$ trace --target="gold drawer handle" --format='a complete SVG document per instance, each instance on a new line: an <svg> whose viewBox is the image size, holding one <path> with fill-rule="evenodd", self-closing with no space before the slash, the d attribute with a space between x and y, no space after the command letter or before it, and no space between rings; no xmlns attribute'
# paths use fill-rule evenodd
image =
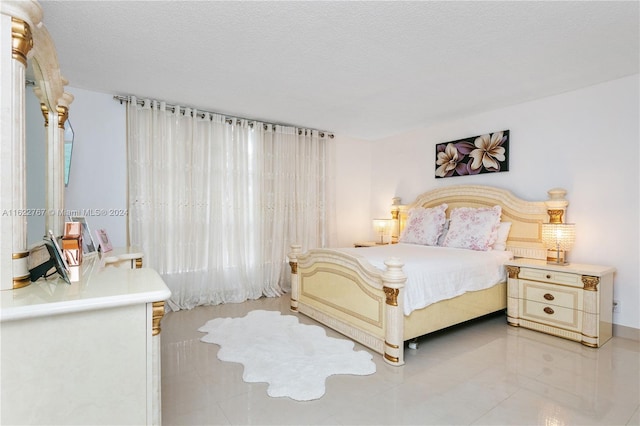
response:
<svg viewBox="0 0 640 426"><path fill-rule="evenodd" d="M553 309L549 307L545 307L544 310L544 312L550 315L554 314L554 310Z"/></svg>
<svg viewBox="0 0 640 426"><path fill-rule="evenodd" d="M551 275L549 274L547 274L546 277L547 279L551 279Z"/></svg>
<svg viewBox="0 0 640 426"><path fill-rule="evenodd" d="M551 294L547 293L543 296L546 300L550 301L554 300L554 296Z"/></svg>

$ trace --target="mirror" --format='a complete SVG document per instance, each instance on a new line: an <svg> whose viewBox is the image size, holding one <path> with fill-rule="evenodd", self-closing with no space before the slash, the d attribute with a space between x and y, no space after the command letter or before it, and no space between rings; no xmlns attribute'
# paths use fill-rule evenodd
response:
<svg viewBox="0 0 640 426"><path fill-rule="evenodd" d="M45 217L48 213L46 194L47 181L46 177L47 167L47 129L41 106L41 100L35 93L40 91L35 81L28 78L33 75L32 67L35 62L31 59L28 64L25 98L26 180L27 209L28 213L27 222L27 247L40 242L47 232ZM64 186L68 185L70 173L74 136L74 132L69 119L64 123Z"/></svg>
<svg viewBox="0 0 640 426"><path fill-rule="evenodd" d="M29 254L28 241L41 240L46 230L51 229L57 237L63 234L64 220L65 146L65 126L68 116L68 108L74 97L64 91L67 82L61 75L55 46L42 20L42 10L37 1L0 1L3 26L2 78L0 84L2 90L3 108L0 118L4 136L0 139L1 151L9 154L0 156L3 178L12 183L1 187L0 201L3 211L10 212L0 218L3 242L0 246L0 290L21 288L29 284L28 258ZM27 132L41 128L30 136L39 156L28 167L27 142ZM30 107L28 113L27 102L30 95L36 95ZM25 87L25 80L32 80L35 84L30 88ZM29 227L35 230L32 237L27 236ZM33 210L29 210L28 198L32 199ZM40 116L36 120L36 108L40 106ZM37 195L37 187L45 193ZM39 224L30 226L30 221Z"/></svg>
<svg viewBox="0 0 640 426"><path fill-rule="evenodd" d="M34 208L41 208L36 203L43 199L42 206L45 210L43 226L41 216L27 218L27 228L32 230L28 235L28 241L52 230L56 236L62 236L65 217L64 212L64 188L68 184L74 135L73 129L68 119L68 107L74 96L64 92L64 86L68 83L61 75L55 52L55 48L44 27L40 27L34 33L34 42L33 53L28 59L26 75L34 78L33 94L40 100L40 119L26 117L26 126L31 127L44 125L44 161L38 164L32 163L30 157L31 153L27 151L27 174L35 173L36 177L27 179L27 198L33 200ZM42 157L42 147L35 148L36 158ZM44 182L40 179L38 168L44 168ZM29 196L30 191L35 191L37 195ZM31 180L36 185L28 185ZM35 214L41 210L33 210Z"/></svg>
<svg viewBox="0 0 640 426"><path fill-rule="evenodd" d="M27 217L27 248L35 244L41 242L46 233L45 226L46 202L46 153L47 133L40 105L40 100L34 93L34 84L27 83L25 98L25 125L26 147L25 151L26 159L26 184L27 212L34 212Z"/></svg>
<svg viewBox="0 0 640 426"><path fill-rule="evenodd" d="M64 131L64 181L65 187L68 186L71 164L72 154L74 139L74 132L69 119L65 122Z"/></svg>

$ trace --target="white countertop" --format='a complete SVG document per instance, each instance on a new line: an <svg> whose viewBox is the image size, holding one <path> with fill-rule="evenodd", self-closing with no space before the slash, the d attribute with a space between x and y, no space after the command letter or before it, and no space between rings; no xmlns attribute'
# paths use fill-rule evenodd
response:
<svg viewBox="0 0 640 426"><path fill-rule="evenodd" d="M23 288L0 291L0 321L9 321L35 317L61 314L167 300L172 294L156 270L146 268L134 269L105 266L103 260L98 255L83 260L80 281L67 284L56 274L48 279L40 279Z"/></svg>

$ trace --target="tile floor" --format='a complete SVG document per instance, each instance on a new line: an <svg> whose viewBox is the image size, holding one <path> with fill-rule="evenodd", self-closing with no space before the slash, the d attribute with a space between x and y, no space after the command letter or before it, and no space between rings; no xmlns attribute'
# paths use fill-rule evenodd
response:
<svg viewBox="0 0 640 426"><path fill-rule="evenodd" d="M504 315L493 316L421 338L418 350L405 350L405 367L393 367L384 363L379 355L374 354L378 372L369 376L333 376L327 379L326 393L320 400L297 402L287 398L269 398L266 393L267 384L242 382L242 365L219 361L216 356L219 346L198 341L202 334L196 330L213 317L240 317L255 309L278 310L289 315L288 296L235 304L201 307L192 310L168 313L162 321L162 420L165 425L501 425L640 425L640 343L615 337L599 349L588 348L578 343L507 325ZM300 315L301 323L317 324L312 320ZM342 336L329 330L328 335L338 337Z"/></svg>

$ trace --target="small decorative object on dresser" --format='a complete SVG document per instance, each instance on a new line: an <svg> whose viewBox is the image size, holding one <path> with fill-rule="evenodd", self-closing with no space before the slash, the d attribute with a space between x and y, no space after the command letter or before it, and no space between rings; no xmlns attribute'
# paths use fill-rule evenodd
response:
<svg viewBox="0 0 640 426"><path fill-rule="evenodd" d="M62 250L59 245L55 236L51 230L48 231L49 236L44 238L51 256L54 260L56 270L66 283L71 284L69 277L69 267L66 261Z"/></svg>
<svg viewBox="0 0 640 426"><path fill-rule="evenodd" d="M97 229L96 232L97 239L101 250L103 254L104 253L111 251L113 248L105 229Z"/></svg>
<svg viewBox="0 0 640 426"><path fill-rule="evenodd" d="M82 242L83 254L95 253L97 249L92 235L88 224L84 216L70 216L68 221L75 222L79 222L82 227Z"/></svg>
<svg viewBox="0 0 640 426"><path fill-rule="evenodd" d="M613 277L615 269L611 267L573 263L569 266L557 266L540 260L518 259L506 263L508 275L507 304L507 320L510 325L519 326L576 341L591 347L600 347L612 337Z"/></svg>

